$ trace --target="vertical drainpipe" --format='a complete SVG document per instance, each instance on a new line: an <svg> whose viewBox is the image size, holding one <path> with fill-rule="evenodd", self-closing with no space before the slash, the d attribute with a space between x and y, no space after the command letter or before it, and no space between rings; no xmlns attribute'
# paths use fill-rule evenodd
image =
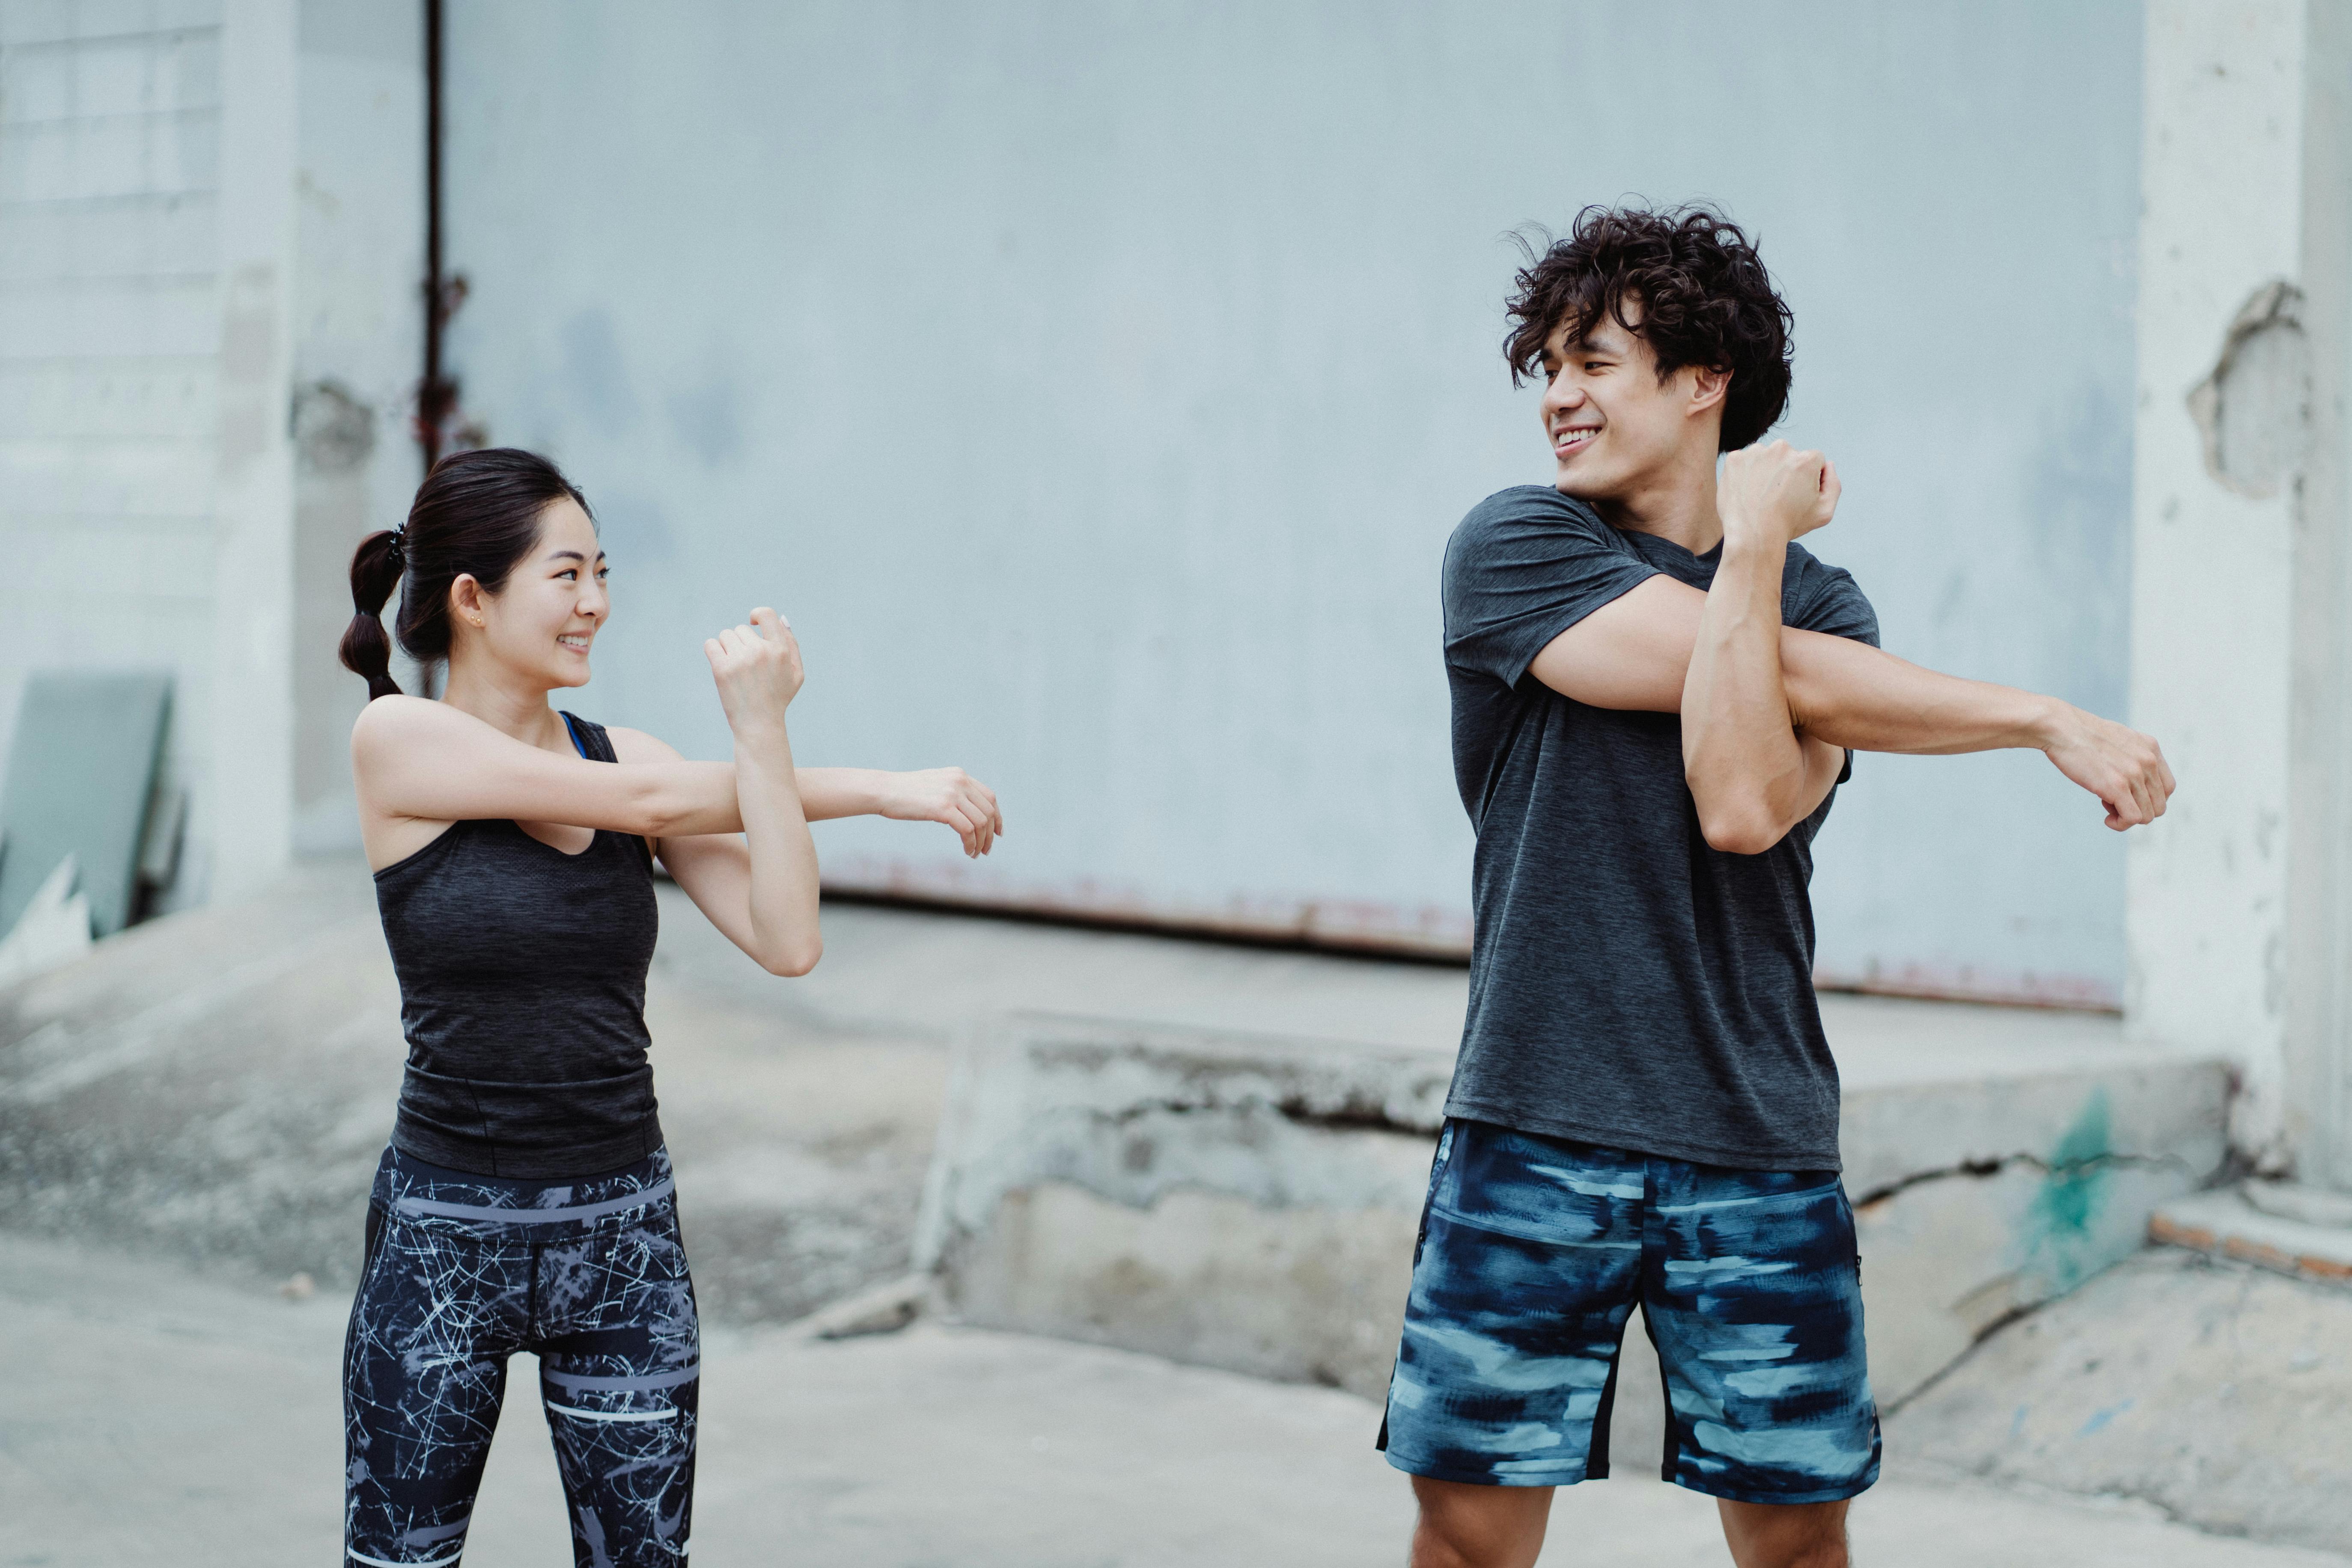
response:
<svg viewBox="0 0 2352 1568"><path fill-rule="evenodd" d="M426 472L441 456L445 428L457 403L457 386L443 372L443 331L463 289L462 282L453 286L444 279L442 235L443 69L444 0L424 0L425 101L425 276L423 285L425 311L423 375L418 388L415 430Z"/></svg>

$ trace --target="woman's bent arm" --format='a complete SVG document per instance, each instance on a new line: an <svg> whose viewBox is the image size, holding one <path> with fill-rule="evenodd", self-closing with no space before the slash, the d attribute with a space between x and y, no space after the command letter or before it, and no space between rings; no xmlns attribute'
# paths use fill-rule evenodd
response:
<svg viewBox="0 0 2352 1568"><path fill-rule="evenodd" d="M656 837L735 831L740 826L735 770L728 764L669 760L651 766L621 768L549 752L512 738L479 719L441 702L407 696L388 696L370 702L353 729L352 746L356 786L366 808L386 816L441 822L490 819L543 821Z"/></svg>
<svg viewBox="0 0 2352 1568"><path fill-rule="evenodd" d="M707 641L705 647L736 743L735 781L749 867L744 930L727 933L773 974L798 975L814 968L821 954L818 864L799 794L785 720L786 709L803 680L800 655L788 626L769 608L753 610L750 625L733 627Z"/></svg>

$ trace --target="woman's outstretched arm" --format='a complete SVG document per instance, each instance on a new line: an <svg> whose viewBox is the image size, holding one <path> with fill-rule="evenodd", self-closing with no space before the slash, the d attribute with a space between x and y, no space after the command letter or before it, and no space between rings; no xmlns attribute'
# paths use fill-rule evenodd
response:
<svg viewBox="0 0 2352 1568"><path fill-rule="evenodd" d="M957 766L908 772L848 768L800 768L796 776L805 815L809 822L874 814L895 820L939 822L957 830L968 857L986 855L1005 827L993 792Z"/></svg>
<svg viewBox="0 0 2352 1568"><path fill-rule="evenodd" d="M654 837L731 832L740 829L736 769L728 763L686 762L674 753L654 766L620 768L534 747L455 707L416 697L389 696L370 702L352 730L355 784L367 809L383 816L436 822L499 819L552 822Z"/></svg>
<svg viewBox="0 0 2352 1568"><path fill-rule="evenodd" d="M1003 826L993 793L956 767L899 773L859 769L802 768L796 773L805 818L812 821L876 814L900 820L938 821L955 829L971 855L987 854ZM716 927L757 959L749 911L753 863L747 839L735 831L662 837L654 847L665 868ZM679 754L660 739L638 731L616 728L608 731L622 763L676 763Z"/></svg>

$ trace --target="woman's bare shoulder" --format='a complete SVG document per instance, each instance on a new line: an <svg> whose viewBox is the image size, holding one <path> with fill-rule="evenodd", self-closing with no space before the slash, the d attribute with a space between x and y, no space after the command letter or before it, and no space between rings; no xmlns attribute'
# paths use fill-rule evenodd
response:
<svg viewBox="0 0 2352 1568"><path fill-rule="evenodd" d="M355 749L416 735L423 729L444 723L449 711L445 705L433 700L403 694L394 694L371 700L362 710L353 725L352 742Z"/></svg>
<svg viewBox="0 0 2352 1568"><path fill-rule="evenodd" d="M370 700L353 724L351 743L353 761L361 765L395 752L414 756L422 749L471 749L503 738L481 720L438 700L396 693Z"/></svg>

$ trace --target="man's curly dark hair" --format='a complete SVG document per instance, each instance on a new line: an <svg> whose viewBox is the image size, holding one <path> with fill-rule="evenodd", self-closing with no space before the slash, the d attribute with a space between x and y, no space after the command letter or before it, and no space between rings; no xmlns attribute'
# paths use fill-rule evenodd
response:
<svg viewBox="0 0 2352 1568"><path fill-rule="evenodd" d="M1504 342L1515 385L1528 377L1541 379L1544 347L1564 321L1570 324L1569 342L1578 342L1606 313L1649 342L1662 380L1688 364L1728 371L1731 375L1723 407L1719 448L1727 452L1751 445L1784 413L1790 384L1792 317L1746 234L1719 212L1696 204L1666 211L1588 206L1580 213L1568 237L1550 242L1541 254L1520 236L1528 264L1517 272L1507 309L1513 325ZM1628 298L1639 306L1639 326L1626 318Z"/></svg>

